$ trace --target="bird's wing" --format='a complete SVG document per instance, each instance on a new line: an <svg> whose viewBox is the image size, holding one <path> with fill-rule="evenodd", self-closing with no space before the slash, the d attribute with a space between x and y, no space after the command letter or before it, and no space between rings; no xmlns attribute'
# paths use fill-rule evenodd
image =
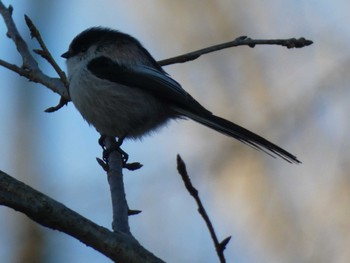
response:
<svg viewBox="0 0 350 263"><path fill-rule="evenodd" d="M88 65L88 69L97 77L128 86L141 89L169 103L175 111L181 115L188 117L196 121L217 131L232 137L255 148L262 150L273 155L279 156L289 162L299 163L300 161L293 155L283 149L260 136L236 124L214 115L203 107L174 80L165 73L155 68L143 65L135 65L128 67L122 66L106 57L100 57L91 61Z"/></svg>
<svg viewBox="0 0 350 263"><path fill-rule="evenodd" d="M183 89L179 83L172 79L169 75L154 68L144 65L123 66L106 57L102 56L91 60L88 65L88 69L97 77L128 86L138 88L168 102L172 105L196 113L203 113L207 114L211 113L201 105L189 94Z"/></svg>

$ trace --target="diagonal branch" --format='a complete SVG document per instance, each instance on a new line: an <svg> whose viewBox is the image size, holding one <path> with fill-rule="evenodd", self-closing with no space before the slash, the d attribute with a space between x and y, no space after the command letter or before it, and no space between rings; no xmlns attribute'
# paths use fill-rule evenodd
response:
<svg viewBox="0 0 350 263"><path fill-rule="evenodd" d="M10 69L12 67L14 71L34 82L39 83L47 87L53 91L59 94L68 100L70 100L68 92L61 80L57 78L53 78L49 77L42 72L33 56L32 56L27 44L19 33L15 24L12 18L13 9L10 5L7 9L0 0L0 13L3 18L7 28L7 36L12 39L18 51L22 58L22 66L20 67L14 65L9 63L2 63L5 61L1 61L1 65L6 67Z"/></svg>
<svg viewBox="0 0 350 263"><path fill-rule="evenodd" d="M31 37L37 39L38 42L41 48L41 50L36 49L34 51L48 61L52 66L64 84L67 89L69 85L68 80L65 73L61 69L56 62L52 56L43 40L39 31L34 24L30 18L26 15L25 16L25 20L28 27L31 33Z"/></svg>
<svg viewBox="0 0 350 263"><path fill-rule="evenodd" d="M76 238L85 244L95 249L116 262L131 262L135 263L140 262L155 262L159 263L163 261L156 257L145 249L131 236L118 231L112 232L105 228L94 223L68 208L62 204L39 192L1 171L0 172L0 204L7 206L25 214L34 221L42 225L68 234Z"/></svg>
<svg viewBox="0 0 350 263"><path fill-rule="evenodd" d="M52 56L43 40L39 31L34 24L30 18L26 15L25 16L25 20L28 27L31 33L31 37L36 39L40 45L41 49L34 49L33 51L48 61L48 62L54 69L59 76L67 91L69 91L69 83L67 77L65 73L58 65L55 60ZM59 103L55 106L47 109L44 111L50 113L58 110L67 104L69 100L63 96L61 96Z"/></svg>
<svg viewBox="0 0 350 263"><path fill-rule="evenodd" d="M196 202L198 207L198 211L202 217L206 224L211 236L212 240L213 240L216 251L221 263L227 262L226 261L224 255L224 251L227 245L231 238L231 236L227 237L223 241L219 242L218 238L215 232L214 228L206 211L199 196L198 191L192 184L188 174L187 171L186 166L180 155L177 155L177 167L178 171L181 176L186 188L190 194L195 200Z"/></svg>
<svg viewBox="0 0 350 263"><path fill-rule="evenodd" d="M19 53L20 53L22 57L23 65L22 67L27 68L38 69L38 64L31 54L28 47L26 43L20 35L14 22L12 18L13 9L14 8L10 5L7 9L1 1L0 3L0 13L2 16L6 25L8 30L7 33L7 37L8 37L13 40Z"/></svg>

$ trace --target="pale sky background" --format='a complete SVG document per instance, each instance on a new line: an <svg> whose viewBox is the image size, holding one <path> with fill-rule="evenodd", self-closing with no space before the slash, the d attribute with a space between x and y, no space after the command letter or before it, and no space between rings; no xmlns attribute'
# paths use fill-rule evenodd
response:
<svg viewBox="0 0 350 263"><path fill-rule="evenodd" d="M39 28L48 47L61 67L65 69L64 60L59 56L65 51L74 36L90 26L108 26L133 35L159 60L230 40L242 35L247 35L252 38L277 38L304 37L315 41L311 47L290 50L276 46L238 47L206 55L192 62L164 67L190 93L212 111L258 133L298 156L304 164L292 165L257 151L190 121L173 122L159 132L140 141L128 141L122 147L130 154L130 161L139 161L145 165L140 171L125 173L125 185L130 208L142 210L140 215L130 218L131 231L143 246L167 262L218 262L209 234L196 209L195 203L185 190L176 170L176 154L180 153L185 161L191 177L201 195L220 239L233 235L225 253L228 262L246 263L297 262L348 262L350 255L350 207L349 142L348 137L350 114L349 92L350 42L350 1L330 1L234 1L224 0L208 1L106 1L25 1L13 0L14 19L21 33L35 49L38 43L30 39L23 17L26 13ZM0 67L0 169L48 195L95 222L110 229L112 219L109 190L105 174L94 159L101 156L101 150L97 143L98 133L87 125L71 103L56 113L48 114L42 110L57 104L59 97L46 88L28 81ZM39 233L43 239L43 262L110 262L107 258L69 236L40 226ZM18 262L19 249L27 242L24 233L29 220L24 216L6 207L0 207L0 262ZM20 60L12 42L5 37L6 30L2 20L0 26L0 58L20 64ZM42 70L52 76L56 73L38 56Z"/></svg>

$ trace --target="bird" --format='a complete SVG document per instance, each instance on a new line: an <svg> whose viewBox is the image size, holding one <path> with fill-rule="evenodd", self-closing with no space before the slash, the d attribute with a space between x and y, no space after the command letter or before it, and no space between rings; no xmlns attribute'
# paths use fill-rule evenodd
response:
<svg viewBox="0 0 350 263"><path fill-rule="evenodd" d="M171 120L176 119L190 119L207 127L275 157L280 157L290 163L300 163L297 157L266 139L230 121L215 115L196 100L175 80L168 74L136 38L114 29L103 27L91 27L78 34L70 43L68 51L61 55L66 61L69 84L69 91L72 102L83 118L103 136L115 137L121 139L138 139L149 133L155 132Z"/></svg>

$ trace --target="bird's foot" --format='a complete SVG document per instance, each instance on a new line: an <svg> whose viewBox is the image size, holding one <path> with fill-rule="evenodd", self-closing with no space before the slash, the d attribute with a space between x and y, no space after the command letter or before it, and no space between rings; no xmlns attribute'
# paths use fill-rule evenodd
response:
<svg viewBox="0 0 350 263"><path fill-rule="evenodd" d="M114 143L110 146L107 148L104 143L104 139L107 137L103 135L102 134L98 142L101 146L103 150L103 160L106 164L108 167L108 159L109 157L112 152L116 151L121 154L122 163L122 167L127 169L130 170L136 170L141 168L143 165L137 162L131 163L127 163L129 156L125 151L121 149L121 146L125 138L125 136L118 139L118 141Z"/></svg>
<svg viewBox="0 0 350 263"><path fill-rule="evenodd" d="M104 151L106 148L105 143L104 145L104 141L106 137L105 135L101 135L99 139L98 140L99 145L101 146Z"/></svg>
<svg viewBox="0 0 350 263"><path fill-rule="evenodd" d="M107 148L104 144L104 140L106 136L102 135L101 136L99 140L99 143L103 149L103 160L106 162L108 162L109 155L113 152L116 151L120 153L121 155L122 161L124 165L128 160L128 155L125 151L120 148L123 142L125 137L122 137L117 140L119 141L114 142L112 145Z"/></svg>

